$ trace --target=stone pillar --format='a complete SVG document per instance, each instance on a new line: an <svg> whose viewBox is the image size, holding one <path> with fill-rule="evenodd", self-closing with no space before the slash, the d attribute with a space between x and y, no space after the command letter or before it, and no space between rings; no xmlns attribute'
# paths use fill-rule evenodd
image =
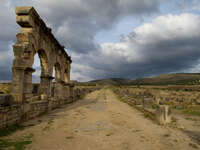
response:
<svg viewBox="0 0 200 150"><path fill-rule="evenodd" d="M16 43L13 47L14 55L15 57L13 61L12 72L12 89L11 93L13 96L16 102L23 102L24 98L24 85L25 71L27 67L27 61L30 55L29 51L30 47L30 45L26 43Z"/></svg>
<svg viewBox="0 0 200 150"><path fill-rule="evenodd" d="M35 72L35 69L31 68L27 68L24 73L24 90L25 98L27 98L33 96L33 92L32 81L32 73Z"/></svg>
<svg viewBox="0 0 200 150"><path fill-rule="evenodd" d="M57 99L62 99L63 89L62 81L58 79L57 78L55 85L54 93L54 97L59 98Z"/></svg>
<svg viewBox="0 0 200 150"><path fill-rule="evenodd" d="M63 94L66 101L69 100L70 94L70 84L68 83L64 83L64 85Z"/></svg>
<svg viewBox="0 0 200 150"><path fill-rule="evenodd" d="M11 93L13 96L16 102L17 102L21 103L24 99L24 85L23 87L24 83L24 68L13 67L12 70L12 87L11 91L12 89Z"/></svg>
<svg viewBox="0 0 200 150"><path fill-rule="evenodd" d="M171 122L171 111L170 106L166 105L159 105L158 109L156 111L156 118L159 124L164 125Z"/></svg>
<svg viewBox="0 0 200 150"><path fill-rule="evenodd" d="M45 96L46 97L50 97L51 95L51 85L52 79L55 79L53 77L46 75L44 77L44 75L40 77L42 79L40 81L39 94Z"/></svg>

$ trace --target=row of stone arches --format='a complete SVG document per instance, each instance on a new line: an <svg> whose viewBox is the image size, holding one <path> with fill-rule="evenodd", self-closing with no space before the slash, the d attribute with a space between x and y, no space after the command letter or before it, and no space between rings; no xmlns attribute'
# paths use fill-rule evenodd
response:
<svg viewBox="0 0 200 150"><path fill-rule="evenodd" d="M33 94L32 76L35 71L35 68L33 68L35 54L39 56L41 69L40 80L40 84L38 94L41 95L52 96L51 91L52 93L52 81L54 78L57 86L60 89L56 91L58 96L66 84L69 85L70 79L71 59L66 52L63 46L60 45L51 32L51 29L48 28L43 21L36 12L33 7L20 7L16 9L17 18L17 22L21 27L21 32L17 34L17 41L13 47L14 55L13 68L12 66L13 80L12 93L17 101L22 101L27 98L32 96ZM53 70L55 67L55 76L53 78Z"/></svg>
<svg viewBox="0 0 200 150"><path fill-rule="evenodd" d="M53 68L53 70L51 72L51 76L54 77L55 81L63 80L64 81L68 83L69 81L69 71L70 71L67 65L66 67L65 65L64 69L60 66L63 66L58 62L54 62L56 63L52 66ZM48 75L49 70L48 72L49 65L47 56L44 50L39 50L38 52L34 54L34 62L39 60L40 62L40 70L41 74L40 76ZM34 65L34 64L32 66L35 70ZM63 78L62 76L63 73ZM36 64L35 66L36 67Z"/></svg>

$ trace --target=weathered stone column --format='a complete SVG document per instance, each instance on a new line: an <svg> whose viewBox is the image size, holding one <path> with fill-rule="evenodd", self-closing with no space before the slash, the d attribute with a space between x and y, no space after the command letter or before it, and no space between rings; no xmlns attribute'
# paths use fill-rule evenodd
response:
<svg viewBox="0 0 200 150"><path fill-rule="evenodd" d="M27 98L33 96L33 92L32 94L33 91L32 84L32 73L35 72L35 69L31 68L27 68L24 73L24 90L25 98Z"/></svg>
<svg viewBox="0 0 200 150"><path fill-rule="evenodd" d="M22 102L24 98L24 68L14 67L12 69L12 87L11 92L16 102Z"/></svg>
<svg viewBox="0 0 200 150"><path fill-rule="evenodd" d="M51 83L54 78L50 76L46 75L44 75L39 78L41 78L39 90L39 94L42 95L49 97L51 96Z"/></svg>
<svg viewBox="0 0 200 150"><path fill-rule="evenodd" d="M62 81L58 79L57 78L55 85L54 93L54 97L58 97L56 98L61 99L62 95L63 88L62 87Z"/></svg>
<svg viewBox="0 0 200 150"><path fill-rule="evenodd" d="M63 93L65 101L68 101L70 96L70 84L68 83L64 83L64 86Z"/></svg>

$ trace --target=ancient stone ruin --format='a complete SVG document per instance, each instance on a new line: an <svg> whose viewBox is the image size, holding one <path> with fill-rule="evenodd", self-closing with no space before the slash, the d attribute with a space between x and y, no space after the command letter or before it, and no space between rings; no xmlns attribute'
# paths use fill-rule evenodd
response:
<svg viewBox="0 0 200 150"><path fill-rule="evenodd" d="M12 86L10 94L0 94L0 128L6 127L19 122L33 118L47 111L49 111L60 106L64 104L70 103L78 99L82 95L92 91L95 88L91 89L74 87L74 86L70 81L70 69L72 61L70 55L69 57L64 48L56 39L52 33L50 27L49 29L33 7L16 7L16 19L21 28L21 32L17 34L17 42L13 45L14 57L12 69ZM35 53L39 55L41 66L41 71L40 82L39 87L34 87L32 83L32 74L35 70L33 67ZM55 82L51 82L54 78L52 76L53 72L53 68L55 68Z"/></svg>
<svg viewBox="0 0 200 150"><path fill-rule="evenodd" d="M21 102L33 96L32 89L33 89L32 84L32 73L36 70L32 66L34 62L34 56L37 52L40 58L41 66L41 80L39 88L39 94L45 97L51 97L53 93L52 92L52 81L53 67L55 67L56 73L56 78L55 76L56 84L55 88L57 95L63 95L62 91L66 91L69 86L70 76L70 65L72 61L71 59L65 51L63 46L61 46L52 33L50 28L47 27L43 21L39 16L33 7L17 7L16 10L17 17L16 19L21 28L21 32L17 34L17 43L13 46L14 56L15 56L12 69L13 75L12 90L12 94L17 102Z"/></svg>

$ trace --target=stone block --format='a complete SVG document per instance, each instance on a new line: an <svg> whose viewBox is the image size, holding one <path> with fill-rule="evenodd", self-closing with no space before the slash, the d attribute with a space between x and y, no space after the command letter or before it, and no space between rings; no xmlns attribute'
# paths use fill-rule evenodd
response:
<svg viewBox="0 0 200 150"><path fill-rule="evenodd" d="M3 106L8 106L13 104L14 103L14 99L13 99L12 95L4 94L0 94L0 105Z"/></svg>
<svg viewBox="0 0 200 150"><path fill-rule="evenodd" d="M163 125L167 124L171 122L171 110L170 106L166 105L159 105L159 106L156 111L156 120L157 120L159 124Z"/></svg>
<svg viewBox="0 0 200 150"><path fill-rule="evenodd" d="M143 98L143 107L146 108L152 108L152 104L154 103L154 99L152 98Z"/></svg>

